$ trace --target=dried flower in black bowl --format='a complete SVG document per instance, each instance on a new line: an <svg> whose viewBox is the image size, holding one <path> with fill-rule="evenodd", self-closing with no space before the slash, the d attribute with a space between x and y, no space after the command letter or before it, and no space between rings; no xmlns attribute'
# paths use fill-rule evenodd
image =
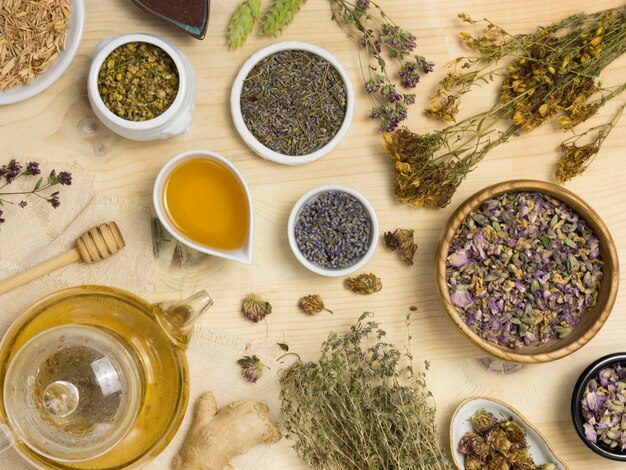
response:
<svg viewBox="0 0 626 470"><path fill-rule="evenodd" d="M593 362L583 371L574 387L571 403L571 413L575 428L582 441L594 452L608 459L626 462L626 432L624 428L626 421L626 351L607 355Z"/></svg>

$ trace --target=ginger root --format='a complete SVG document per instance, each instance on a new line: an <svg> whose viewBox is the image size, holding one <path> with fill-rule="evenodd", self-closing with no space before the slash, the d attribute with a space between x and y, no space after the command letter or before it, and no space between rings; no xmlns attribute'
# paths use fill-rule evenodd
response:
<svg viewBox="0 0 626 470"><path fill-rule="evenodd" d="M194 421L182 448L173 461L173 470L224 470L232 467L228 463L232 457L245 453L251 448L259 444L267 444L277 442L281 437L280 430L269 420L267 404L255 401L241 401L229 403L218 411L214 395L209 391L202 395L196 403Z"/></svg>

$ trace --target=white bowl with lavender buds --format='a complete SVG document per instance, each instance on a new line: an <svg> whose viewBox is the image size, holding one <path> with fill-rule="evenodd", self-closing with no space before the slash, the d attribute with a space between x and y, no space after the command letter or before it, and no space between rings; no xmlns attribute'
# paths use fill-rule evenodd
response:
<svg viewBox="0 0 626 470"><path fill-rule="evenodd" d="M467 199L451 216L437 248L436 263L436 286L444 308L459 331L475 345L501 360L520 363L535 363L553 361L573 353L591 340L607 320L616 299L619 282L619 271L616 247L608 229L597 213L579 197L561 186L541 181L519 180L500 183L486 188Z"/></svg>
<svg viewBox="0 0 626 470"><path fill-rule="evenodd" d="M232 118L237 131L247 145L258 155L268 160L287 165L302 165L319 159L331 152L344 139L352 122L354 111L354 92L349 75L338 59L322 48L303 42L280 42L261 49L250 57L243 65L233 83L230 100Z"/></svg>
<svg viewBox="0 0 626 470"><path fill-rule="evenodd" d="M325 185L313 189L302 196L293 207L288 222L288 237L290 246L295 256L301 264L314 273L330 277L338 277L348 275L362 268L372 256L377 244L379 233L378 221L372 206L362 194L351 188L339 185Z"/></svg>

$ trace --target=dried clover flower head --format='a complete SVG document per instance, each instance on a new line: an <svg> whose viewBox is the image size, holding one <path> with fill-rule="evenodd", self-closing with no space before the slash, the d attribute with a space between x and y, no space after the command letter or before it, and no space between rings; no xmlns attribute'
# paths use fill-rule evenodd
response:
<svg viewBox="0 0 626 470"><path fill-rule="evenodd" d="M351 277L346 278L345 283L346 288L356 293L363 294L372 294L381 290L382 288L382 283L381 279L371 272L370 274L361 274L355 278Z"/></svg>
<svg viewBox="0 0 626 470"><path fill-rule="evenodd" d="M512 444L507 437L506 433L502 430L499 427L488 432L486 436L486 442L492 447L496 450L502 453L506 453L510 448Z"/></svg>
<svg viewBox="0 0 626 470"><path fill-rule="evenodd" d="M487 464L487 470L511 470L511 466L507 460L505 456L499 455L495 455L493 459Z"/></svg>
<svg viewBox="0 0 626 470"><path fill-rule="evenodd" d="M483 463L481 459L477 456L474 454L465 457L464 463L465 465L465 470L483 470Z"/></svg>
<svg viewBox="0 0 626 470"><path fill-rule="evenodd" d="M320 313L321 311L326 310L332 314L333 312L325 307L322 297L319 295L308 295L300 298L298 305L303 312L309 315L315 315Z"/></svg>
<svg viewBox="0 0 626 470"><path fill-rule="evenodd" d="M475 430L479 433L484 434L493 428L498 424L498 420L493 414L483 409L475 414L471 419L472 424Z"/></svg>
<svg viewBox="0 0 626 470"><path fill-rule="evenodd" d="M270 303L266 301L259 295L251 293L244 298L242 302L242 314L248 319L256 323L262 320L273 311Z"/></svg>
<svg viewBox="0 0 626 470"><path fill-rule="evenodd" d="M511 420L501 423L500 427L505 433L508 439L514 444L520 447L527 447L526 438L526 433L523 427Z"/></svg>
<svg viewBox="0 0 626 470"><path fill-rule="evenodd" d="M462 438L459 445L459 452L465 455L473 455L479 457L482 461L486 458L489 453L489 447L485 441L483 437L476 433L472 432L467 432Z"/></svg>
<svg viewBox="0 0 626 470"><path fill-rule="evenodd" d="M414 241L414 230L410 229L403 229L399 228L392 232L386 232L384 235L384 240L386 247L392 251L399 250L403 261L409 266L413 265L413 259L417 248L418 248Z"/></svg>
<svg viewBox="0 0 626 470"><path fill-rule="evenodd" d="M252 383L256 383L260 379L264 372L265 366L256 355L251 356L245 356L236 362L241 366L242 370L242 375L248 382Z"/></svg>

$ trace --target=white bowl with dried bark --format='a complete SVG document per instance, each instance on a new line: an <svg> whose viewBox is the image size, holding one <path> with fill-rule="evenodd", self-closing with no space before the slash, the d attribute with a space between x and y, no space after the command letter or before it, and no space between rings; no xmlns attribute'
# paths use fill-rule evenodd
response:
<svg viewBox="0 0 626 470"><path fill-rule="evenodd" d="M8 51L3 49L8 43L3 44L3 36L13 34L9 31L5 30L0 33L0 105L13 104L30 98L42 92L56 82L67 69L73 60L77 52L83 36L85 19L85 0L56 0L52 2L45 2L49 10L49 18L54 18L61 25L67 23L64 48L61 48L56 44L62 42L62 34L56 35L54 31L49 34L53 41L52 46L46 46L42 48L33 44L39 50L38 54L43 55L43 59L33 57L27 61L29 67L21 66L16 57L9 59ZM20 2L2 1L0 7L0 13L7 13L7 21L10 27L16 28L16 34L26 35L29 28L19 24L19 20L9 7ZM29 21L31 33L33 29L39 29L37 22ZM33 6L40 5L39 1L32 0ZM30 8L26 2L19 8ZM48 29L50 21L46 21L43 26ZM17 41L11 39L11 45L15 45Z"/></svg>

